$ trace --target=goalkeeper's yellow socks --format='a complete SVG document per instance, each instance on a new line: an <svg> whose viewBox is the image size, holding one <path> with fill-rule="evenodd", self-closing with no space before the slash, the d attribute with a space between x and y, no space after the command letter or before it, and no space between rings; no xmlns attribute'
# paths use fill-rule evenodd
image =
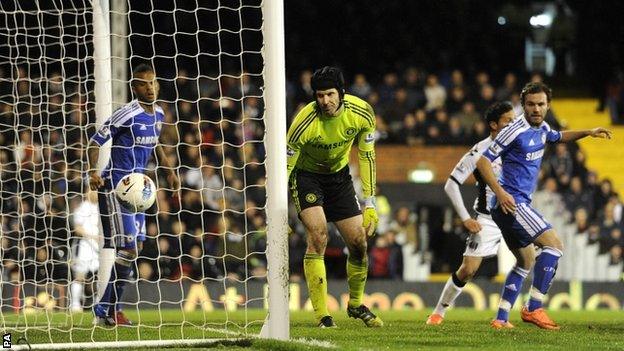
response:
<svg viewBox="0 0 624 351"><path fill-rule="evenodd" d="M348 305L352 307L359 307L362 303L362 298L364 293L367 276L368 266L368 262L367 257L360 261L349 256L347 260L346 270L349 289L349 300Z"/></svg>
<svg viewBox="0 0 624 351"><path fill-rule="evenodd" d="M326 302L327 292L327 286L326 273L323 255L307 253L304 257L304 272L308 288L310 298L314 311L315 317L318 321L325 316L329 315Z"/></svg>

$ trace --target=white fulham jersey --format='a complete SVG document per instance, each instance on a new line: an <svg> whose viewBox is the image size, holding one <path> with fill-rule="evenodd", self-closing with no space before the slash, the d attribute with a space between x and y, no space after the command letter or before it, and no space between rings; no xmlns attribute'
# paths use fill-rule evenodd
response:
<svg viewBox="0 0 624 351"><path fill-rule="evenodd" d="M472 173L477 181L478 195L475 201L473 208L479 214L490 215L490 201L494 195L493 191L486 184L477 168L477 162L494 140L488 137L473 146L470 151L463 156L451 173L450 178L459 185L463 184ZM500 176L502 168L501 158L496 158L492 163L492 167L497 178Z"/></svg>

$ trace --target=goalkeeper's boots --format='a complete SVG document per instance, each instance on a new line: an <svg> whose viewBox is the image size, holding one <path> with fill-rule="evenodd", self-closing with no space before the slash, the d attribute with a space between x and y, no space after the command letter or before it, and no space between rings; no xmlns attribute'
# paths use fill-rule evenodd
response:
<svg viewBox="0 0 624 351"><path fill-rule="evenodd" d="M441 315L436 313L432 313L428 318L426 322L427 325L439 325L443 323L444 317Z"/></svg>
<svg viewBox="0 0 624 351"><path fill-rule="evenodd" d="M363 320L367 327L383 327L383 321L369 310L365 305L361 305L357 307L350 307L352 306L347 307L347 312L349 317Z"/></svg>
<svg viewBox="0 0 624 351"><path fill-rule="evenodd" d="M115 318L116 325L121 326L129 326L133 325L132 321L127 318L123 312L124 311L118 310L120 311L116 311L115 315L114 319Z"/></svg>
<svg viewBox="0 0 624 351"><path fill-rule="evenodd" d="M320 321L318 326L321 328L337 328L337 326L334 322L332 317L328 315L329 316L324 316Z"/></svg>
<svg viewBox="0 0 624 351"><path fill-rule="evenodd" d="M115 320L113 317L108 315L107 309L104 305L96 304L93 309L95 317L94 323L98 325L112 326L116 326Z"/></svg>
<svg viewBox="0 0 624 351"><path fill-rule="evenodd" d="M543 308L539 308L533 311L529 311L525 305L521 311L521 319L525 322L534 324L539 327L543 329L552 330L558 330L561 328L553 321L552 321Z"/></svg>
<svg viewBox="0 0 624 351"><path fill-rule="evenodd" d="M504 329L509 329L514 328L514 325L509 322L510 321L506 321L495 319L491 321L490 326L495 329L499 330Z"/></svg>

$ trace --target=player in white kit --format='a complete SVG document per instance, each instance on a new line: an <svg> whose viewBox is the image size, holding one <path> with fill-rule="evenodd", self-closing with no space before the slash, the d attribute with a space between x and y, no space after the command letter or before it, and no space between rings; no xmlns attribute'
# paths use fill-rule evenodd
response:
<svg viewBox="0 0 624 351"><path fill-rule="evenodd" d="M84 200L77 208L73 214L72 218L74 227L74 231L78 238L77 242L73 245L72 250L71 268L73 275L73 280L71 284L71 310L74 312L82 312L83 308L83 303L84 285L90 273L93 277L99 268L99 261L98 257L99 247L98 243L99 237L99 221L98 196L97 192L93 191L88 191Z"/></svg>
<svg viewBox="0 0 624 351"><path fill-rule="evenodd" d="M469 152L465 154L455 167L445 185L444 189L470 235L467 241L462 264L448 279L433 313L428 317L426 324L433 325L438 325L443 322L445 314L447 308L452 305L466 284L476 273L483 259L497 254L501 245L505 245L502 239L502 233L490 216L489 207L489 200L493 197L493 192L485 183L476 167L477 161L493 141L499 131L509 124L514 118L513 106L508 102L498 102L490 106L484 115L490 130L490 136L473 146ZM472 173L477 181L478 195L473 207L476 214L476 219L471 217L464 205L459 186L464 183ZM501 170L501 163L499 159L492 163L495 173L499 174Z"/></svg>

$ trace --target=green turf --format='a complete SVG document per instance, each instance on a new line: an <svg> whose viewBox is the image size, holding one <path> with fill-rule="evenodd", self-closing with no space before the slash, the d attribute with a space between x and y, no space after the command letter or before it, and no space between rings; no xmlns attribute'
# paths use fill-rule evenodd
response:
<svg viewBox="0 0 624 351"><path fill-rule="evenodd" d="M342 350L411 350L426 349L447 350L467 349L480 350L620 350L624 349L624 313L620 311L552 312L551 316L563 327L560 331L545 331L521 322L517 311L512 312L511 320L517 327L512 330L494 330L489 327L489 322L493 315L493 311L476 311L469 309L450 310L444 325L435 327L423 324L429 311L380 312L379 316L384 319L386 327L378 329L365 328L362 322L347 318L344 312L334 313L338 329L320 329L316 327L311 312L296 312L291 314L291 337L296 340L314 340L326 343ZM314 346L300 342L281 342L254 339L253 335L259 332L264 311L256 311L229 313L227 319L228 334L223 334L212 329L221 329L226 318L224 312L204 312L183 313L179 311L163 311L145 310L139 315L129 312L129 316L136 322L141 321L141 327L95 328L90 325L91 317L88 313L69 315L63 313L45 314L31 314L27 318L5 312L0 320L6 328L2 331L13 333L13 341L24 335L30 343L39 343L99 340L103 341L172 338L221 338L230 340L212 345L219 349L298 350L320 349L318 345ZM26 325L31 326L25 335L23 330ZM247 334L243 333L247 325Z"/></svg>

